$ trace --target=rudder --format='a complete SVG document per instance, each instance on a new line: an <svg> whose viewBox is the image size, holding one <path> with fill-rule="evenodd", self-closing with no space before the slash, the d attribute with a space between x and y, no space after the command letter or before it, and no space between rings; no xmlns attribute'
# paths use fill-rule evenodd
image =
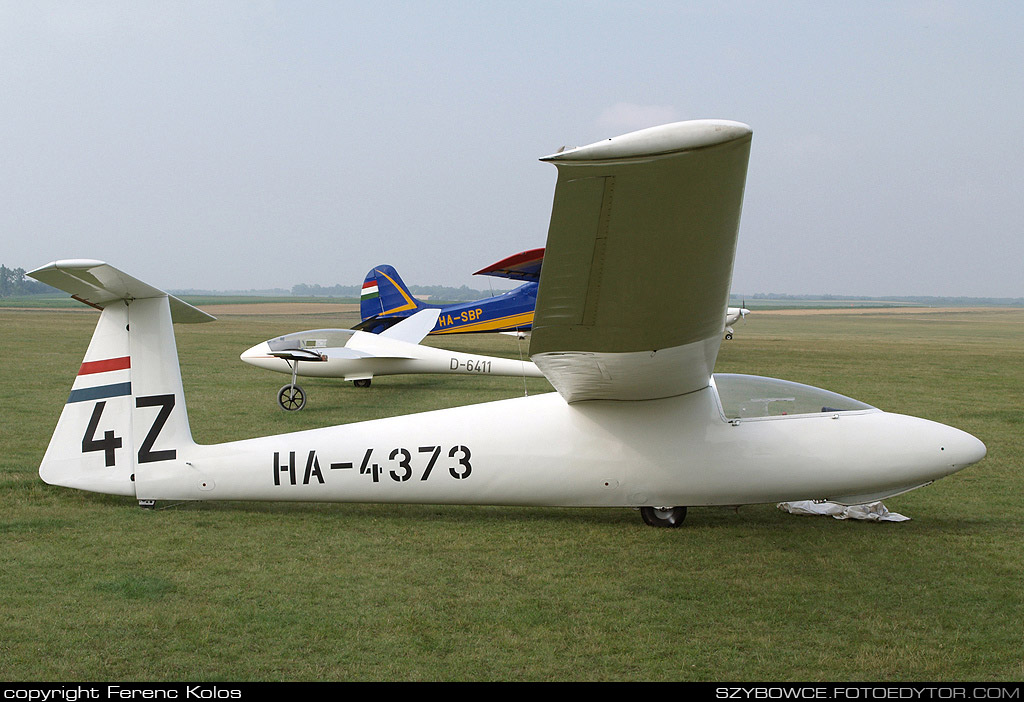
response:
<svg viewBox="0 0 1024 702"><path fill-rule="evenodd" d="M423 308L432 307L421 302L414 297L393 267L389 265L381 265L371 269L365 277L362 287L360 299L361 317L363 321L374 318L407 317Z"/></svg>

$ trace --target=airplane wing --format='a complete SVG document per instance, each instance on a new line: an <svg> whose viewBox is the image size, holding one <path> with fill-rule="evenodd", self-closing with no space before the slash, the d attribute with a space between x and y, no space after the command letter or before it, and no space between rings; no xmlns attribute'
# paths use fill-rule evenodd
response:
<svg viewBox="0 0 1024 702"><path fill-rule="evenodd" d="M32 277L51 286L70 293L73 298L95 308L102 309L112 303L124 300L141 299L166 296L169 300L172 320L177 323L197 323L215 321L215 317L177 298L132 277L101 261L88 259L66 259L52 262L28 273Z"/></svg>
<svg viewBox="0 0 1024 702"><path fill-rule="evenodd" d="M531 341L530 355L554 387L570 402L592 399L637 400L674 396L708 386L725 325L722 311L727 307L751 138L751 128L741 123L719 120L696 120L650 128L543 158L557 166L558 174Z"/></svg>
<svg viewBox="0 0 1024 702"><path fill-rule="evenodd" d="M486 275L526 281L535 281L539 279L544 255L544 248L539 248L517 253L474 273L474 275Z"/></svg>
<svg viewBox="0 0 1024 702"><path fill-rule="evenodd" d="M380 337L389 338L415 344L419 344L426 335L435 327L441 311L439 307L423 310L403 319L379 334Z"/></svg>

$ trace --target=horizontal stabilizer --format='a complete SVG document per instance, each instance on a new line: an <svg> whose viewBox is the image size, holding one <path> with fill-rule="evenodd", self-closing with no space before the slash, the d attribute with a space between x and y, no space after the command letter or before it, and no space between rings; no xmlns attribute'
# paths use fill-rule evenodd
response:
<svg viewBox="0 0 1024 702"><path fill-rule="evenodd" d="M165 292L151 286L101 261L88 259L66 259L52 262L26 274L31 277L53 287L70 293L73 298L100 310L117 301L165 297L169 300L172 320L177 323L197 323L214 321L215 317Z"/></svg>

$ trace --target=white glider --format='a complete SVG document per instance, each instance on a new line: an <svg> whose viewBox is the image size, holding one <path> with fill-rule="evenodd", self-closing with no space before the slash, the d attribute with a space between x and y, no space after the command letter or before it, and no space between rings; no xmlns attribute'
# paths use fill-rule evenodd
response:
<svg viewBox="0 0 1024 702"><path fill-rule="evenodd" d="M213 445L197 445L190 434L171 321L201 321L204 313L95 261L54 262L29 274L104 309L40 468L41 479L51 484L134 497L146 505L155 500L264 500L616 507L639 508L647 524L678 527L690 506L791 502L808 499L860 505L928 484L982 459L986 447L968 433L932 421L886 412L824 390L773 379L711 374L722 338L751 139L751 129L737 122L702 120L655 127L545 157L559 172L530 347L532 359L559 392Z"/></svg>
<svg viewBox="0 0 1024 702"><path fill-rule="evenodd" d="M240 355L242 361L261 368L292 375L291 383L278 390L278 402L282 408L291 411L303 409L307 393L296 383L297 376L329 378L342 378L360 387L369 387L374 376L418 373L435 374L489 375L543 378L542 374L533 362L455 352L421 345L421 341L435 325L440 309L424 309L378 334L348 329L323 329L302 331L271 339L251 347Z"/></svg>

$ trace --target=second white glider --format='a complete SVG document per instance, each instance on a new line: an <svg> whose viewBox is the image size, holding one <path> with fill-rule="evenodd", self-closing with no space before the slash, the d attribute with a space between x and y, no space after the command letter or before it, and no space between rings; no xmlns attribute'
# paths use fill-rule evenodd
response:
<svg viewBox="0 0 1024 702"><path fill-rule="evenodd" d="M297 376L344 379L352 382L358 387L367 387L375 376L418 373L431 374L491 375L539 378L544 376L533 362L456 352L419 344L436 323L439 309L428 309L417 313L379 334L347 329L321 329L301 331L271 339L251 347L240 355L242 361L261 368L292 375L292 382L278 390L278 403L286 410L299 410L305 405L306 393L296 382Z"/></svg>

